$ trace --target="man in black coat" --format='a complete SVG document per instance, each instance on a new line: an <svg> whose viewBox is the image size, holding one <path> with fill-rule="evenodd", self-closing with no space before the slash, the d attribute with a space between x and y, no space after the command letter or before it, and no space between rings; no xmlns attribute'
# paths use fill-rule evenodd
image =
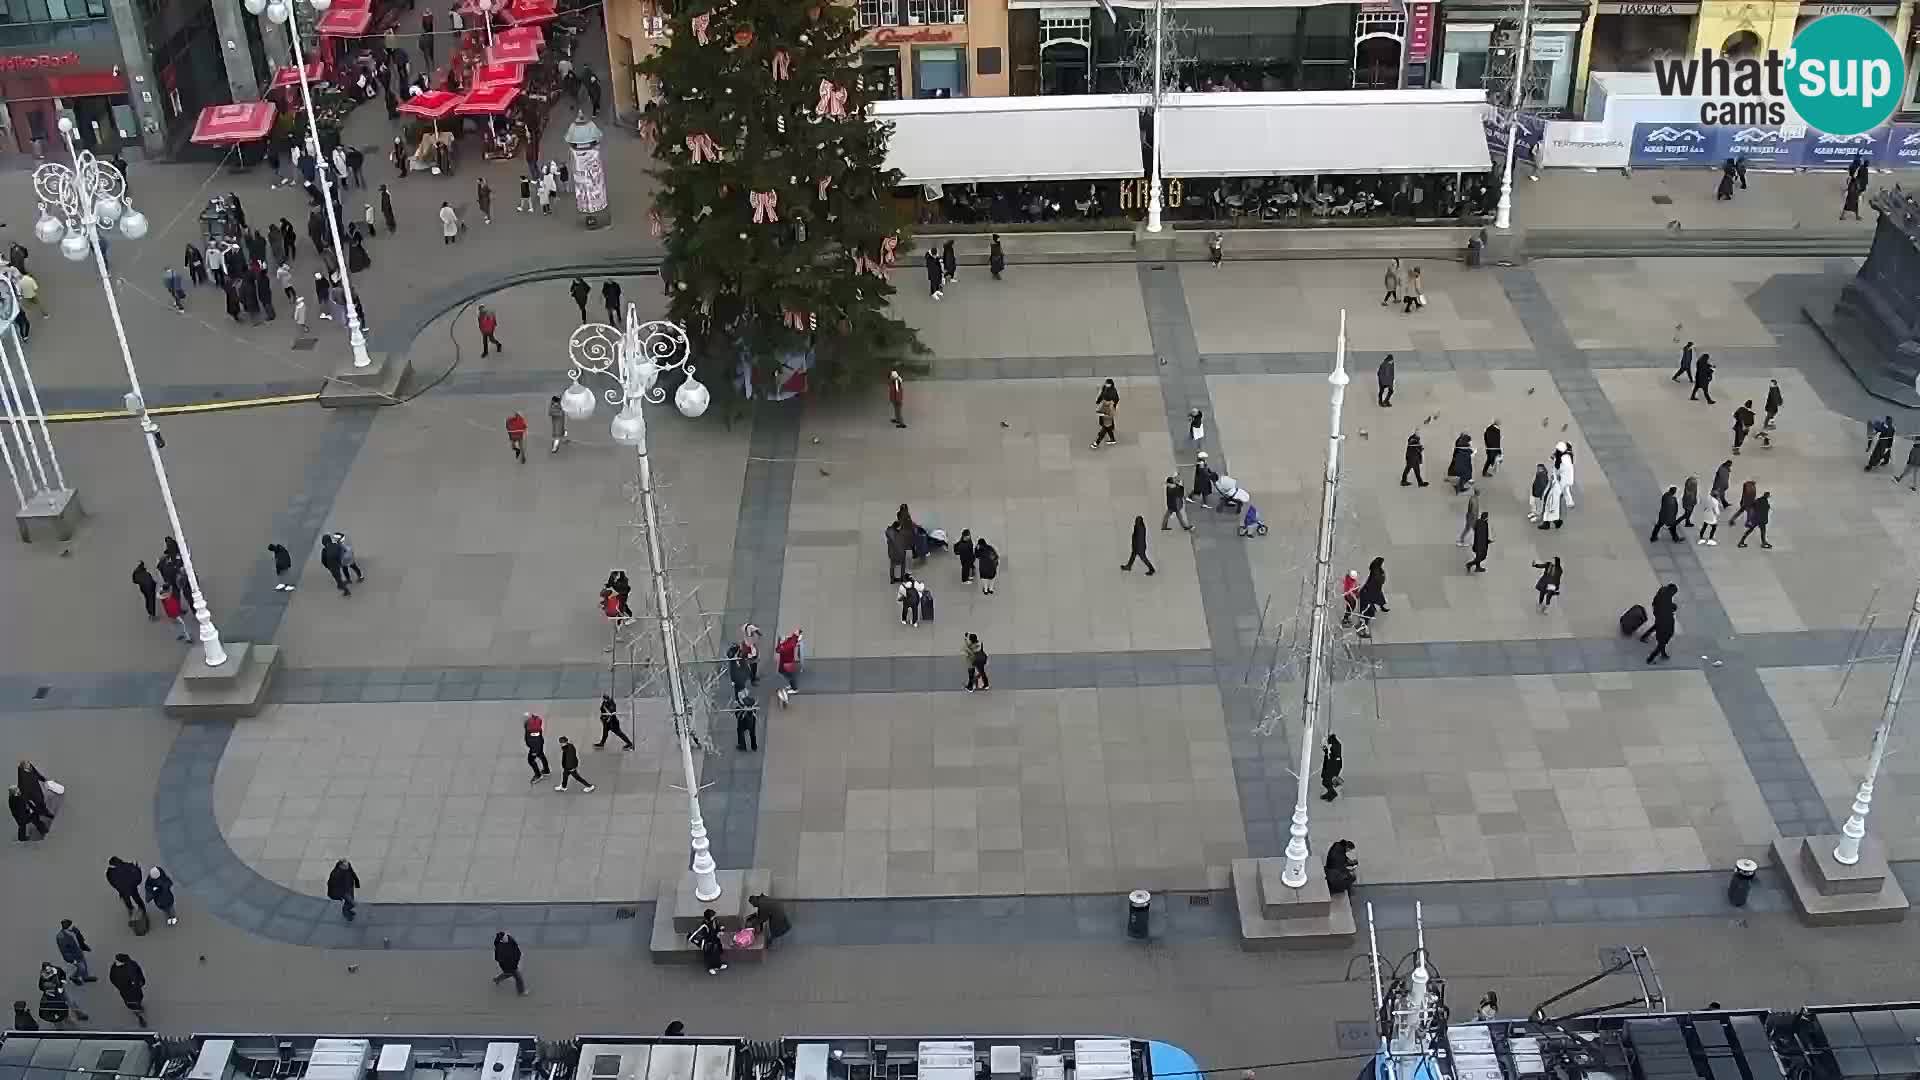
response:
<svg viewBox="0 0 1920 1080"><path fill-rule="evenodd" d="M609 323L617 328L624 328L620 312L622 292L621 286L615 279L609 278L603 283L602 294L606 309Z"/></svg>
<svg viewBox="0 0 1920 1080"><path fill-rule="evenodd" d="M1344 765L1343 748L1336 734L1329 733L1324 744L1321 772L1321 782L1323 787L1322 800L1331 802L1338 797L1338 788L1342 785L1341 775Z"/></svg>
<svg viewBox="0 0 1920 1080"><path fill-rule="evenodd" d="M322 564L332 577L341 593L350 597L351 593L342 559L341 546L329 535L323 539L320 554Z"/></svg>
<svg viewBox="0 0 1920 1080"><path fill-rule="evenodd" d="M1392 354L1387 354L1378 367L1377 371L1378 387L1378 404L1383 407L1391 407L1395 378L1395 362Z"/></svg>
<svg viewBox="0 0 1920 1080"><path fill-rule="evenodd" d="M560 784L556 786L555 791L569 791L569 782L573 779L578 779L586 793L591 793L596 789L578 770L579 759L576 746L566 736L559 736L561 754L562 778Z"/></svg>
<svg viewBox="0 0 1920 1080"><path fill-rule="evenodd" d="M1715 404L1710 392L1710 386L1715 368L1710 359L1710 354L1702 353L1695 364L1693 377L1694 381L1690 400L1696 400L1704 394L1708 404Z"/></svg>
<svg viewBox="0 0 1920 1080"><path fill-rule="evenodd" d="M741 752L758 752L757 729L757 704L750 692L744 690L737 693L732 707L736 717L736 749Z"/></svg>
<svg viewBox="0 0 1920 1080"><path fill-rule="evenodd" d="M147 914L146 904L140 895L140 887L144 872L138 864L113 857L109 859L105 877L122 901L129 915L135 914L136 908L143 919Z"/></svg>
<svg viewBox="0 0 1920 1080"><path fill-rule="evenodd" d="M1192 527L1184 512L1184 504L1187 490L1181 485L1176 476L1171 475L1166 478L1165 491L1165 510L1160 528L1164 531L1170 531L1170 521L1177 519L1184 530L1191 531Z"/></svg>
<svg viewBox="0 0 1920 1080"><path fill-rule="evenodd" d="M7 800L10 813L17 826L17 838L19 842L29 842L29 837L27 832L29 825L37 829L42 839L48 834L47 818L35 804L22 793L18 787L10 787Z"/></svg>
<svg viewBox="0 0 1920 1080"><path fill-rule="evenodd" d="M355 894L361 883L356 872L348 860L340 859L330 873L327 882L327 895L329 899L341 903L343 918L350 923L355 919Z"/></svg>
<svg viewBox="0 0 1920 1080"><path fill-rule="evenodd" d="M491 980L496 984L510 978L514 981L518 993L523 996L527 993L525 981L519 970L522 956L521 949L516 940L505 930L496 933L493 943L494 958L501 972Z"/></svg>
<svg viewBox="0 0 1920 1080"><path fill-rule="evenodd" d="M147 1022L144 1010L144 987L146 983L143 970L127 953L117 953L109 972L108 980L118 991L124 1003L132 1012L137 1023L144 1026Z"/></svg>
<svg viewBox="0 0 1920 1080"><path fill-rule="evenodd" d="M158 583L144 561L139 561L133 571L130 579L140 591L148 618L151 622L157 618L156 602Z"/></svg>
<svg viewBox="0 0 1920 1080"><path fill-rule="evenodd" d="M1680 516L1680 507L1676 486L1669 486L1661 497L1656 522L1649 536L1649 542L1656 540L1662 528L1668 530L1671 541L1678 542L1682 539L1677 532Z"/></svg>
<svg viewBox="0 0 1920 1080"><path fill-rule="evenodd" d="M1409 486L1408 476L1412 475L1420 487L1429 486L1422 474L1422 468L1424 456L1424 448L1418 433L1409 434L1405 451L1405 462L1400 480L1400 486Z"/></svg>

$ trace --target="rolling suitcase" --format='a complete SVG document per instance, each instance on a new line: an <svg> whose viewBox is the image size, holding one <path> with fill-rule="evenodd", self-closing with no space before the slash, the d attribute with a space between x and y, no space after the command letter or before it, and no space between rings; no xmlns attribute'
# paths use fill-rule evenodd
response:
<svg viewBox="0 0 1920 1080"><path fill-rule="evenodd" d="M920 618L922 622L930 622L934 620L934 601L931 591L923 588L921 592L920 607L921 605Z"/></svg>
<svg viewBox="0 0 1920 1080"><path fill-rule="evenodd" d="M136 937L144 937L149 931L151 927L151 921L149 913L145 910L138 910L129 917L128 923L129 928Z"/></svg>
<svg viewBox="0 0 1920 1080"><path fill-rule="evenodd" d="M1635 604L1624 612L1620 617L1619 624L1622 636L1630 637L1638 631L1646 622L1648 618L1647 610L1643 605Z"/></svg>

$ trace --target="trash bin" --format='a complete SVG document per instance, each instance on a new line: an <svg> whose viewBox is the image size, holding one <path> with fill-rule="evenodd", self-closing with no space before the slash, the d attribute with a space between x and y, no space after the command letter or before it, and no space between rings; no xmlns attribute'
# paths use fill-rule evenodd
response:
<svg viewBox="0 0 1920 1080"><path fill-rule="evenodd" d="M1128 895L1127 935L1133 940L1146 940L1149 935L1149 922L1151 895L1149 891L1142 889L1132 891Z"/></svg>
<svg viewBox="0 0 1920 1080"><path fill-rule="evenodd" d="M1736 907L1743 907L1747 904L1757 870L1757 862L1743 858L1736 860L1733 874L1728 883L1727 896L1729 903Z"/></svg>
<svg viewBox="0 0 1920 1080"><path fill-rule="evenodd" d="M1477 232L1467 243L1465 259L1467 268L1477 269L1482 266L1486 242L1483 234Z"/></svg>

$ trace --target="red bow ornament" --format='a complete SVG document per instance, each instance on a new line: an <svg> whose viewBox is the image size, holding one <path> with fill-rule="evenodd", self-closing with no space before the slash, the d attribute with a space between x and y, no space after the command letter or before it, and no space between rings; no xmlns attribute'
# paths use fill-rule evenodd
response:
<svg viewBox="0 0 1920 1080"><path fill-rule="evenodd" d="M883 239L881 247L881 265L891 268L897 264L897 248L899 242L897 236L889 236Z"/></svg>
<svg viewBox="0 0 1920 1080"><path fill-rule="evenodd" d="M753 223L777 222L779 218L776 210L777 202L777 192L772 190L764 192L750 192L750 203L753 209Z"/></svg>
<svg viewBox="0 0 1920 1080"><path fill-rule="evenodd" d="M817 181L818 197L821 200L826 199L831 180L830 177L822 177Z"/></svg>
<svg viewBox="0 0 1920 1080"><path fill-rule="evenodd" d="M650 118L641 118L638 127L639 132L643 138L649 141L656 141L658 137L658 124Z"/></svg>
<svg viewBox="0 0 1920 1080"><path fill-rule="evenodd" d="M854 257L856 268L856 273L867 273L871 271L877 272L877 265L869 260L863 253L855 252Z"/></svg>
<svg viewBox="0 0 1920 1080"><path fill-rule="evenodd" d="M692 26L698 43L705 46L709 41L709 29L711 16L706 13L693 17Z"/></svg>
<svg viewBox="0 0 1920 1080"><path fill-rule="evenodd" d="M788 327L797 331L804 331L808 329L809 316L804 312L790 308L784 310L784 321Z"/></svg>
<svg viewBox="0 0 1920 1080"><path fill-rule="evenodd" d="M777 81L784 81L790 78L791 57L785 49L777 49L772 55L771 61L773 76Z"/></svg>
<svg viewBox="0 0 1920 1080"><path fill-rule="evenodd" d="M846 114L846 105L848 98L848 90L835 86L832 82L823 79L819 85L819 97L816 106L816 115L825 118L843 118Z"/></svg>
<svg viewBox="0 0 1920 1080"><path fill-rule="evenodd" d="M650 210L648 215L650 235L657 238L664 236L664 226L658 210Z"/></svg>
<svg viewBox="0 0 1920 1080"><path fill-rule="evenodd" d="M717 145L709 135L703 132L696 132L686 137L686 143L693 163L719 162L720 156Z"/></svg>

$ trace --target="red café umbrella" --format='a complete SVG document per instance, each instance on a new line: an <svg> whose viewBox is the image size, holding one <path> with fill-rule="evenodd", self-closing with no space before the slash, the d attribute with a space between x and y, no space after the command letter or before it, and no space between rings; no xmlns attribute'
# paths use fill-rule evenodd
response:
<svg viewBox="0 0 1920 1080"><path fill-rule="evenodd" d="M478 90L494 86L519 86L524 82L525 68L523 64L515 63L484 64L473 69L472 90Z"/></svg>
<svg viewBox="0 0 1920 1080"><path fill-rule="evenodd" d="M508 64L528 64L537 61L540 49L537 45L525 39L509 40L504 34L496 36L495 44L488 47L485 57L488 66Z"/></svg>
<svg viewBox="0 0 1920 1080"><path fill-rule="evenodd" d="M436 121L454 112L457 106L464 100L462 95L440 90L423 91L398 106L399 112Z"/></svg>
<svg viewBox="0 0 1920 1080"><path fill-rule="evenodd" d="M190 140L197 145L231 145L264 139L271 130L277 115L277 108L273 102L262 101L206 107L201 111Z"/></svg>
<svg viewBox="0 0 1920 1080"><path fill-rule="evenodd" d="M485 115L492 116L504 114L521 93L521 88L516 85L500 85L496 84L472 90L453 110L456 115L473 116Z"/></svg>
<svg viewBox="0 0 1920 1080"><path fill-rule="evenodd" d="M528 27L557 19L559 15L556 0L512 0L506 10L507 17L519 27Z"/></svg>
<svg viewBox="0 0 1920 1080"><path fill-rule="evenodd" d="M317 33L324 36L343 37L356 37L366 34L371 24L372 12L368 5L355 6L342 0L333 5L315 24Z"/></svg>
<svg viewBox="0 0 1920 1080"><path fill-rule="evenodd" d="M271 83L270 89L275 90L298 86L300 79L300 69L290 65L278 68ZM319 61L315 61L306 65L305 73L309 82L324 82L328 79L326 65Z"/></svg>
<svg viewBox="0 0 1920 1080"><path fill-rule="evenodd" d="M534 46L536 50L544 49L546 44L544 35L536 26L523 25L511 28L496 35L495 42L519 42L524 41Z"/></svg>

